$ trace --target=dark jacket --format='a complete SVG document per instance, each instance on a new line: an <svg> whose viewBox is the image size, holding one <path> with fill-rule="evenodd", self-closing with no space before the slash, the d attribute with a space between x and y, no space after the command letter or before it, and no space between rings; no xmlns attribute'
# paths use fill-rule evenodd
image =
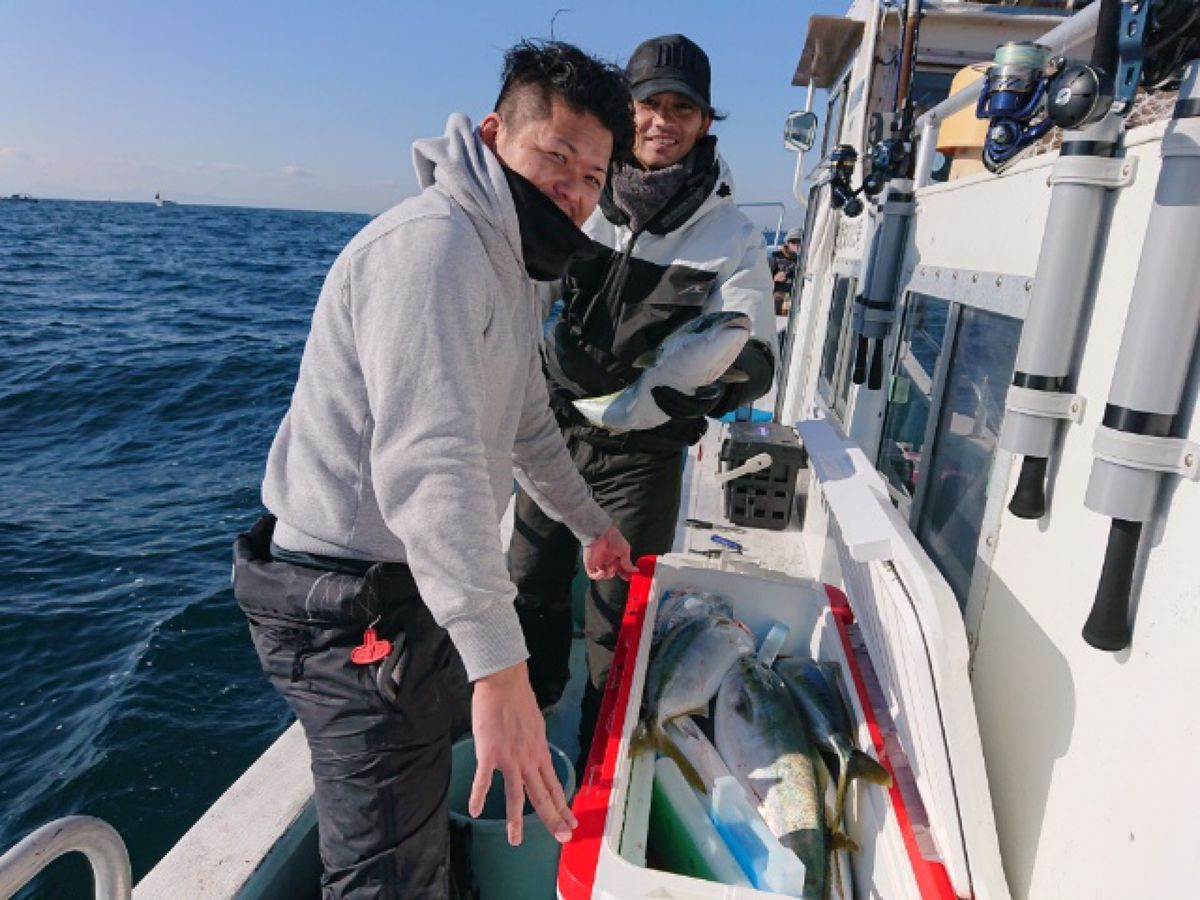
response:
<svg viewBox="0 0 1200 900"><path fill-rule="evenodd" d="M644 229L633 233L607 186L599 207L584 226L597 252L593 258L573 265L563 284L564 313L548 334L546 369L552 404L561 424L579 426L585 439L597 443L614 443L634 449L679 448L697 442L707 428L704 418L677 418L655 429L618 436L587 426L571 405L571 400L617 392L634 381L640 371L632 363L646 351L655 348L678 326L704 312L735 309L751 317L754 339L747 352L758 357L753 383L739 384L722 405L730 409L764 394L770 387L775 364L772 286L761 233L735 205L729 169L716 153L714 137L697 142L695 173Z"/></svg>

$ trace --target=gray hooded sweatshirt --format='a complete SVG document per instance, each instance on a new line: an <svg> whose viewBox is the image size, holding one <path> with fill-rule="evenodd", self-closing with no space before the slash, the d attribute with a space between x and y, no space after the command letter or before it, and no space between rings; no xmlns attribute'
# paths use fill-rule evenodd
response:
<svg viewBox="0 0 1200 900"><path fill-rule="evenodd" d="M263 502L278 518L274 540L285 549L349 558L408 563L434 620L447 629L473 681L528 657L513 601L516 591L507 573L498 524L513 491L514 464L551 515L565 523L583 542L590 542L611 525L572 463L550 409L540 363L541 323L535 311L534 285L524 271L517 214L500 162L460 113L450 116L444 137L414 143L414 165L423 191L374 219L348 244L332 266L318 300L292 400L270 451L263 487Z"/></svg>

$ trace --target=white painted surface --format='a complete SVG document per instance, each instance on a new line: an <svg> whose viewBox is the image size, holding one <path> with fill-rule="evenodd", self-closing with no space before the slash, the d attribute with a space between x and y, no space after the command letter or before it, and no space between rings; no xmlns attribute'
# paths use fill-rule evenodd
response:
<svg viewBox="0 0 1200 900"><path fill-rule="evenodd" d="M1158 502L1161 514L1149 529L1136 577L1137 620L1132 647L1116 655L1095 651L1079 635L1092 603L1110 522L1083 507L1093 435L1102 418L1157 176L1163 122L1127 134L1128 155L1137 159L1137 180L1117 197L1077 389L1088 401L1084 422L1067 427L1046 518L1032 523L1012 517L1005 509L1019 462L1001 451L989 477L988 498L966 616L974 639L971 686L1005 874L1014 898L1185 896L1200 895L1200 833L1191 814L1200 804L1200 786L1174 763L1175 748L1193 746L1200 737L1200 711L1185 693L1200 675L1200 568L1194 536L1200 528L1200 487L1173 482ZM1017 164L1001 177L985 173L922 189L905 265L1034 276L1050 193L1052 154ZM792 360L792 373L813 372L824 339L833 251L823 248L811 262L814 287L801 326L806 357ZM838 529L821 504L810 503L803 541L822 578L830 578L832 540ZM799 419L819 408L813 377L792 377L783 408ZM1200 436L1195 410L1200 367L1194 364L1184 404L1193 441ZM1015 35L1000 31L994 43ZM922 26L922 42L934 34Z"/></svg>

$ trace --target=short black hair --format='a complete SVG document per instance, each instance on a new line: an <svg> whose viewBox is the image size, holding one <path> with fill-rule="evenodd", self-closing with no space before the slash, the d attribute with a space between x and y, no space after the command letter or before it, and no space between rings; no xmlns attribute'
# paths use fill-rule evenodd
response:
<svg viewBox="0 0 1200 900"><path fill-rule="evenodd" d="M589 55L573 45L564 42L523 40L505 53L502 84L494 109L512 123L527 115L548 117L553 99L557 97L576 113L591 113L613 136L613 159L627 159L632 151L633 125L632 103L627 77L622 68Z"/></svg>

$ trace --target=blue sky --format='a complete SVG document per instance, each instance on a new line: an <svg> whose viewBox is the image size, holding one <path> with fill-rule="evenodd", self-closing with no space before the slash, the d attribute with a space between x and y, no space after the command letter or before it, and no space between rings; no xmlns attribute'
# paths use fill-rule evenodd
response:
<svg viewBox="0 0 1200 900"><path fill-rule="evenodd" d="M804 0L788 4L708 2L576 2L384 2L380 0L242 0L238 2L3 0L0 17L0 192L83 199L148 200L156 193L185 202L379 213L416 189L409 152L413 139L441 132L449 111L464 111L476 122L495 101L502 51L521 37L546 37L556 9L555 35L622 64L640 39L681 30L704 47L712 59L714 103L731 116L717 127L721 151L733 168L739 202L789 200L794 156L781 146L782 121L789 111L803 106L805 91L790 85L811 13L844 13L848 1ZM792 201L789 225L799 216Z"/></svg>

